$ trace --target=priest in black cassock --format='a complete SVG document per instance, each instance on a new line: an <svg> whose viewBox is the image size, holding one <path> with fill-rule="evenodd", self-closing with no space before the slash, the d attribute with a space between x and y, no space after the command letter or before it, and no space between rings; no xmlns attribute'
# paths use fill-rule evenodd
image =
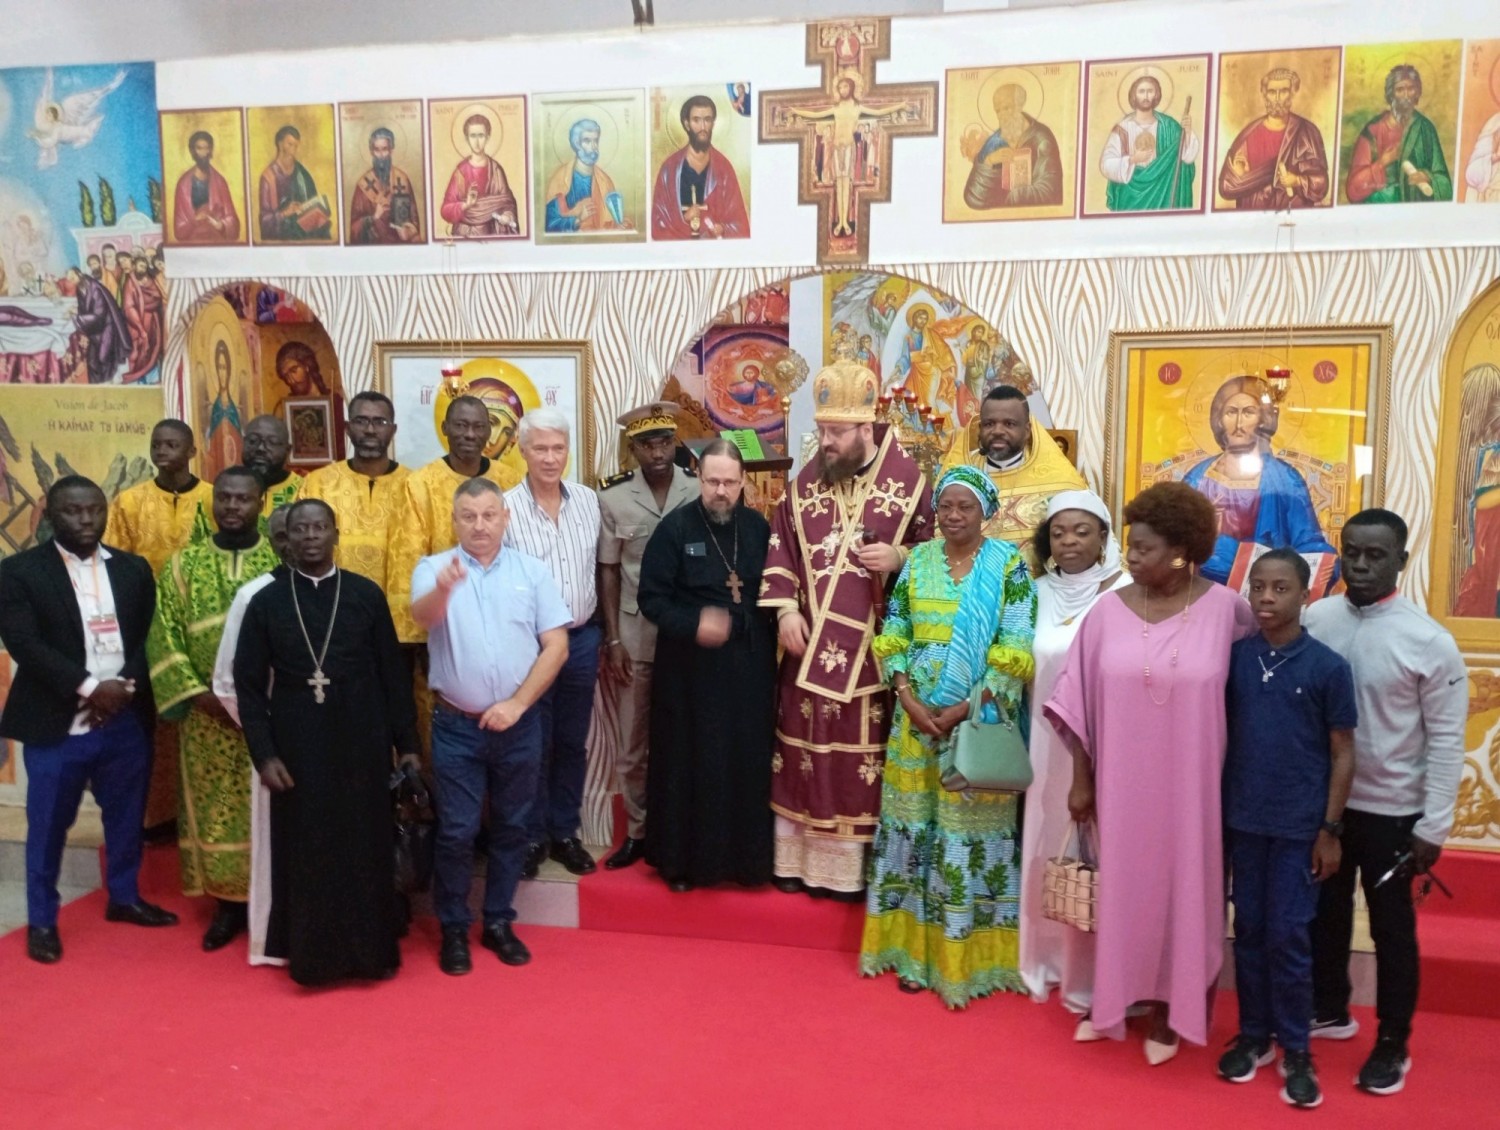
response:
<svg viewBox="0 0 1500 1130"><path fill-rule="evenodd" d="M338 538L335 513L321 500L303 500L289 507L288 526L291 566L253 597L246 612L234 661L234 678L241 719L252 759L271 798L272 882L266 956L287 958L293 980L303 985L319 985L347 978L386 978L400 966L394 868L391 775L396 763L416 765L418 744L411 684L384 593L371 580L333 565Z"/></svg>
<svg viewBox="0 0 1500 1130"><path fill-rule="evenodd" d="M658 628L651 710L646 858L675 892L731 880L747 886L769 882L772 872L771 760L774 740L775 636L768 615L756 606L770 535L768 522L743 506L744 467L737 447L717 439L702 450L699 469L700 498L665 516L648 542L641 568L637 606Z"/></svg>

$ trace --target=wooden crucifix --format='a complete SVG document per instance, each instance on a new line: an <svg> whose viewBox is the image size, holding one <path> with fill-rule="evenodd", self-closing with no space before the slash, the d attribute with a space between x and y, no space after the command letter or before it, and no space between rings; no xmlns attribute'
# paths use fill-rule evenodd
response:
<svg viewBox="0 0 1500 1130"><path fill-rule="evenodd" d="M877 84L875 64L889 57L889 18L814 23L807 26L806 62L823 67L823 85L813 89L764 91L760 95L759 140L763 143L789 142L799 145L799 201L818 208L818 261L820 265L864 264L868 261L870 204L890 201L892 140L895 136L931 136L937 134L937 83Z"/></svg>

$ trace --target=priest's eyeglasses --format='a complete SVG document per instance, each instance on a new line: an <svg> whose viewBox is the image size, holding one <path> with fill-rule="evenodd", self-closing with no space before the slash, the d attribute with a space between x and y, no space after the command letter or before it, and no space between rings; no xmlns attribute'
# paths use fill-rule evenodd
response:
<svg viewBox="0 0 1500 1130"><path fill-rule="evenodd" d="M388 426L394 422L390 418L379 416L354 416L349 418L347 422L349 428L365 428L378 429Z"/></svg>

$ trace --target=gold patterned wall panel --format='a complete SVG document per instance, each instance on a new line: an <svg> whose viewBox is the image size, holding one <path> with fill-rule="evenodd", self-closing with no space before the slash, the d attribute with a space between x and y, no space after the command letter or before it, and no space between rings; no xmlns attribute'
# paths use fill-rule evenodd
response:
<svg viewBox="0 0 1500 1130"><path fill-rule="evenodd" d="M1391 323L1394 327L1393 385L1386 504L1410 521L1412 559L1402 590L1421 603L1427 594L1441 364L1448 340L1465 308L1500 272L1500 246L1451 249L1299 253L1291 270L1285 255L1131 258L948 264L900 264L871 267L915 278L950 293L998 329L1035 368L1056 426L1079 430L1079 465L1097 486L1101 480L1109 331L1284 324L1289 314L1299 324ZM314 310L335 343L348 396L373 384L373 341L470 338L587 338L595 344L595 466L608 471L618 458L611 421L628 407L656 394L677 357L722 309L754 290L787 277L784 270L737 268L663 271L526 273L457 276L277 277L260 280L290 291ZM177 279L172 286L169 309L170 336L165 364L167 404L182 403L181 364L190 313L225 280ZM595 840L608 830L612 741L608 707L593 727L585 831ZM1499 831L1464 845L1500 848Z"/></svg>

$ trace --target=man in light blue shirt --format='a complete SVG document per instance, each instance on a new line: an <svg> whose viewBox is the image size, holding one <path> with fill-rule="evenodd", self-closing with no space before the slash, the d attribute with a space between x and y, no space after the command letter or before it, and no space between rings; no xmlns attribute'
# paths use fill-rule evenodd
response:
<svg viewBox="0 0 1500 1130"><path fill-rule="evenodd" d="M433 712L431 742L439 822L435 855L434 903L442 929L440 968L452 975L470 972L468 893L471 881L473 848L486 792L489 798L489 847L481 942L509 966L529 962L529 949L514 935L512 903L528 846L527 827L543 750L540 712L531 708L553 682L569 653L568 627L574 620L545 565L521 551L501 548L510 515L498 484L477 477L460 486L454 496L453 522L457 548L419 560L412 577L412 618L428 635Z"/></svg>

